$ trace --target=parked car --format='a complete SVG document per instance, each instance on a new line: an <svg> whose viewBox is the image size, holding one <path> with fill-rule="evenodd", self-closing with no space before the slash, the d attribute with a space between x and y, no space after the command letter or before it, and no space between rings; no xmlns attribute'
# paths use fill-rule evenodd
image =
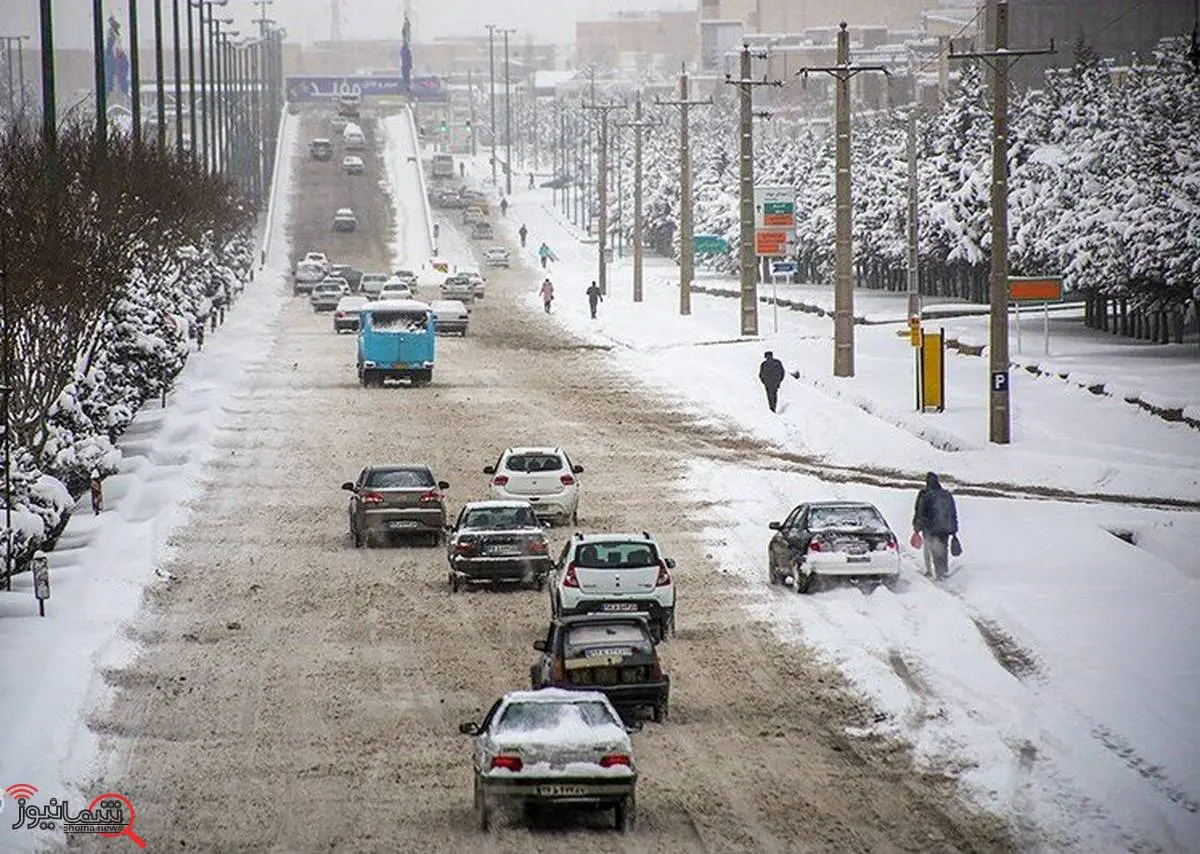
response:
<svg viewBox="0 0 1200 854"><path fill-rule="evenodd" d="M375 272L366 272L362 274L360 282L360 291L369 298L378 299L384 286L391 278L387 273Z"/></svg>
<svg viewBox="0 0 1200 854"><path fill-rule="evenodd" d="M459 267L456 273L457 276L467 278L471 282L473 289L473 294L475 299L483 299L486 294L486 280L479 271L472 269Z"/></svg>
<svg viewBox="0 0 1200 854"><path fill-rule="evenodd" d="M356 230L358 223L357 217L351 208L345 207L337 210L333 219L333 230L340 232L351 232Z"/></svg>
<svg viewBox="0 0 1200 854"><path fill-rule="evenodd" d="M365 166L362 157L355 155L346 155L343 159L342 163L343 171L349 175L360 175L364 172Z"/></svg>
<svg viewBox="0 0 1200 854"><path fill-rule="evenodd" d="M449 529L447 552L449 565L448 582L452 593L467 583L482 582L519 582L543 590L552 563L547 537L538 522L529 503L525 501L499 501L487 500L468 502L461 510L454 525Z"/></svg>
<svg viewBox="0 0 1200 854"><path fill-rule="evenodd" d="M495 702L481 722L465 722L458 727L462 734L474 736L473 771L475 822L481 830L488 831L495 806L512 801L522 806L552 805L558 808L574 806L612 808L617 829L625 833L635 828L637 772L629 733L611 703L599 692L548 690L510 692Z"/></svg>
<svg viewBox="0 0 1200 854"><path fill-rule="evenodd" d="M469 313L466 307L460 300L434 300L429 303L434 315L437 334L457 334L463 337L467 336L469 323Z"/></svg>
<svg viewBox="0 0 1200 854"><path fill-rule="evenodd" d="M469 278L455 274L446 278L440 288L442 299L459 301L469 308L474 301L475 291L474 284Z"/></svg>
<svg viewBox="0 0 1200 854"><path fill-rule="evenodd" d="M411 300L414 296L411 286L406 282L391 276L384 284L379 293L379 299L383 300L396 299Z"/></svg>
<svg viewBox="0 0 1200 854"><path fill-rule="evenodd" d="M350 295L341 297L336 306L334 312L334 331L339 334L344 331L357 331L359 327L359 312L369 301L366 296Z"/></svg>
<svg viewBox="0 0 1200 854"><path fill-rule="evenodd" d="M327 138L316 138L310 141L310 158L316 161L330 161L333 156L333 146L331 141Z"/></svg>
<svg viewBox="0 0 1200 854"><path fill-rule="evenodd" d="M435 363L435 325L429 305L415 300L383 299L366 304L360 312L360 328L357 340L356 368L362 387L381 386L389 379L408 379L413 386L422 386L431 382Z"/></svg>
<svg viewBox="0 0 1200 854"><path fill-rule="evenodd" d="M555 616L585 613L646 613L656 640L675 633L676 589L670 570L676 566L672 559L664 557L655 539L647 532L637 533L576 534L565 544L556 564L550 587L552 612Z"/></svg>
<svg viewBox="0 0 1200 854"><path fill-rule="evenodd" d="M362 271L358 270L347 264L334 264L330 269L329 276L344 279L348 285L352 293L360 290Z"/></svg>
<svg viewBox="0 0 1200 854"><path fill-rule="evenodd" d="M510 266L510 254L507 248L500 246L493 246L484 251L484 260L486 265L492 267L502 267L506 268Z"/></svg>
<svg viewBox="0 0 1200 854"><path fill-rule="evenodd" d="M444 481L438 481L428 466L417 464L371 465L362 469L355 481L343 483L341 488L351 493L348 510L350 535L356 547L368 546L376 539L385 537L412 536L423 537L434 547L442 541L446 515L443 493L450 486Z"/></svg>
<svg viewBox="0 0 1200 854"><path fill-rule="evenodd" d="M328 278L314 286L310 297L310 304L315 312L334 311L341 298L349 293L349 287L343 279Z"/></svg>
<svg viewBox="0 0 1200 854"><path fill-rule="evenodd" d="M498 499L523 499L531 501L538 517L554 521L578 523L578 510L580 486L578 478L584 467L572 464L564 449L554 447L510 447L502 453L496 464L485 467L483 472L492 476L490 487L491 497Z"/></svg>
<svg viewBox="0 0 1200 854"><path fill-rule="evenodd" d="M881 583L890 586L899 578L900 556L897 538L877 508L866 502L814 502L799 505L781 522L772 522L769 527L775 532L768 546L769 579L772 584L792 584L799 593L813 592L828 580L846 581L873 589Z"/></svg>
<svg viewBox="0 0 1200 854"><path fill-rule="evenodd" d="M536 641L533 646L540 654L530 669L531 685L535 690L550 687L572 690L592 690L602 692L618 711L629 717L635 717L643 708L651 708L654 722L664 722L668 715L670 683L669 676L663 673L651 624L646 614L594 614L556 617L552 620L544 640Z"/></svg>

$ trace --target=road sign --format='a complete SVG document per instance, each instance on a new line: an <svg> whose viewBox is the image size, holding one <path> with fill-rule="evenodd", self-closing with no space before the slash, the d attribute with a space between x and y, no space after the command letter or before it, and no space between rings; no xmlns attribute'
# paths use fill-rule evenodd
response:
<svg viewBox="0 0 1200 854"><path fill-rule="evenodd" d="M795 188L790 186L776 186L764 185L755 187L755 210L756 228L791 229L795 227Z"/></svg>
<svg viewBox="0 0 1200 854"><path fill-rule="evenodd" d="M922 411L932 410L943 411L945 407L944 334L943 330L936 332L925 332L921 337L921 348L919 352L920 364L920 398Z"/></svg>
<svg viewBox="0 0 1200 854"><path fill-rule="evenodd" d="M711 234L698 234L693 236L694 250L694 254L722 254L728 251L728 243L726 239L717 235Z"/></svg>
<svg viewBox="0 0 1200 854"><path fill-rule="evenodd" d="M1016 302L1061 301L1063 294L1063 277L1008 277L1009 299Z"/></svg>
<svg viewBox="0 0 1200 854"><path fill-rule="evenodd" d="M761 257L779 257L787 254L788 232L779 230L757 229L755 233L755 254Z"/></svg>
<svg viewBox="0 0 1200 854"><path fill-rule="evenodd" d="M997 371L991 373L991 387L993 392L1002 392L1008 389L1008 371Z"/></svg>
<svg viewBox="0 0 1200 854"><path fill-rule="evenodd" d="M915 348L921 347L922 339L922 334L921 321L919 317L914 316L909 318L908 322L909 326L909 330L910 344Z"/></svg>
<svg viewBox="0 0 1200 854"><path fill-rule="evenodd" d="M770 265L770 271L772 275L785 276L790 276L795 274L797 270L796 263L791 261L773 261Z"/></svg>

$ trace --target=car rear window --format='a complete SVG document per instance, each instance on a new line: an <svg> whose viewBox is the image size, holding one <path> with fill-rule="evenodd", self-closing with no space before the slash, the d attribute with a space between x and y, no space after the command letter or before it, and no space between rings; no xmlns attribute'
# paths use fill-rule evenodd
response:
<svg viewBox="0 0 1200 854"><path fill-rule="evenodd" d="M464 527L473 528L485 528L498 529L520 527L537 527L537 522L531 508L525 507L494 507L469 510L464 520Z"/></svg>
<svg viewBox="0 0 1200 854"><path fill-rule="evenodd" d="M426 329L427 323L427 315L423 312L385 311L373 311L371 325L373 329L380 331L409 332L416 332Z"/></svg>
<svg viewBox="0 0 1200 854"><path fill-rule="evenodd" d="M616 542L590 543L579 546L575 555L574 562L578 567L601 569L607 568L614 569L639 568L657 565L659 561L656 550L652 544L644 542Z"/></svg>
<svg viewBox="0 0 1200 854"><path fill-rule="evenodd" d="M868 506L846 506L842 507L814 507L809 509L808 524L809 531L833 528L850 528L868 531L887 531L887 525L875 508Z"/></svg>
<svg viewBox="0 0 1200 854"><path fill-rule="evenodd" d="M505 464L505 468L510 471L524 473L550 472L562 470L563 462L557 455L549 454L514 454L509 457Z"/></svg>
<svg viewBox="0 0 1200 854"><path fill-rule="evenodd" d="M494 726L495 732L524 732L577 729L581 726L591 728L618 724L606 704L593 701L555 703L551 702L518 702L508 705Z"/></svg>
<svg viewBox="0 0 1200 854"><path fill-rule="evenodd" d="M651 645L652 641L646 635L641 626L630 623L615 623L607 625L582 625L568 628L565 643L569 650L587 647L608 646L628 646Z"/></svg>
<svg viewBox="0 0 1200 854"><path fill-rule="evenodd" d="M424 469L377 469L369 472L366 485L372 487L385 489L390 488L429 488L435 485L431 472Z"/></svg>

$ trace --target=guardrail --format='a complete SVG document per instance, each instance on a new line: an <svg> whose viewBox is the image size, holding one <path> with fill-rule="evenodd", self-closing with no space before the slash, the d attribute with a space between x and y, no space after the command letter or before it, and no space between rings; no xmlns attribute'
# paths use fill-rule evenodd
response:
<svg viewBox="0 0 1200 854"><path fill-rule="evenodd" d="M433 232L433 221L426 181L421 159L421 153L415 120L411 107L406 106L405 111L409 133L412 141L418 178L418 182L425 219L428 243L428 254L433 255L436 244Z"/></svg>
<svg viewBox="0 0 1200 854"><path fill-rule="evenodd" d="M285 105L281 110L281 115L277 134L275 155L272 172L269 198L262 244L260 252L260 266L264 265L270 248L270 241L273 230L272 225L275 212L277 190L279 186L280 169L285 168L290 168L291 164L285 160L282 150L286 139L290 138L286 125L291 117Z"/></svg>

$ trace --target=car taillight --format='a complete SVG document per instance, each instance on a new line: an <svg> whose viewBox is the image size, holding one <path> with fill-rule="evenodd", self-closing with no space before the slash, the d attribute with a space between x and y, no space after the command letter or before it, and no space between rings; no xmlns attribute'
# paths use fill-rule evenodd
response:
<svg viewBox="0 0 1200 854"><path fill-rule="evenodd" d="M529 551L534 554L548 554L548 544L546 540L542 539L535 539L529 543Z"/></svg>
<svg viewBox="0 0 1200 854"><path fill-rule="evenodd" d="M422 504L437 503L441 501L442 497L438 490L429 490L422 494L419 499L419 503Z"/></svg>
<svg viewBox="0 0 1200 854"><path fill-rule="evenodd" d="M565 474L560 476L560 480L563 486L568 486L575 484L575 478L570 474Z"/></svg>
<svg viewBox="0 0 1200 854"><path fill-rule="evenodd" d="M808 549L814 552L819 552L823 549L823 544L818 540L815 539L810 542Z"/></svg>
<svg viewBox="0 0 1200 854"><path fill-rule="evenodd" d="M580 587L576 574L576 568L574 563L570 563L566 570L562 584L563 587L576 588Z"/></svg>
<svg viewBox="0 0 1200 854"><path fill-rule="evenodd" d="M600 767L609 768L616 766L621 766L632 767L631 757L625 754L610 754L602 757L599 762Z"/></svg>
<svg viewBox="0 0 1200 854"><path fill-rule="evenodd" d="M881 541L876 544L876 550L892 550L897 548L897 541L894 535L889 534L885 541Z"/></svg>
<svg viewBox="0 0 1200 854"><path fill-rule="evenodd" d="M493 757L490 765L491 769L501 768L505 768L515 772L521 771L523 767L523 760L518 756L501 754Z"/></svg>
<svg viewBox="0 0 1200 854"><path fill-rule="evenodd" d="M371 505L378 505L383 503L384 499L382 494L377 492L365 492L360 496L363 503Z"/></svg>
<svg viewBox="0 0 1200 854"><path fill-rule="evenodd" d="M341 319L345 317L345 313L340 311L336 311L338 312L335 312L335 318L340 319Z"/></svg>
<svg viewBox="0 0 1200 854"><path fill-rule="evenodd" d="M660 565L658 575L655 584L656 587L660 587L669 585L673 582L665 564Z"/></svg>
<svg viewBox="0 0 1200 854"><path fill-rule="evenodd" d="M495 486L502 486L506 485L509 481L508 476L504 475L498 475L493 478L492 484Z"/></svg>

